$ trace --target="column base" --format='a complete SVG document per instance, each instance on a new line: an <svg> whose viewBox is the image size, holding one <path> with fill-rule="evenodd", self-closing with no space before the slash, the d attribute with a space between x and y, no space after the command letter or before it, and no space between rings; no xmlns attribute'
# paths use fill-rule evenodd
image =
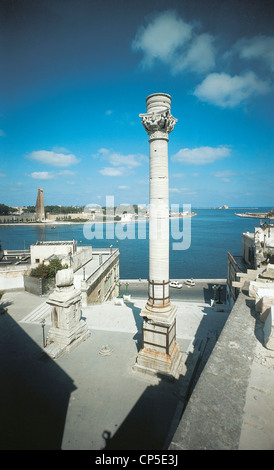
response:
<svg viewBox="0 0 274 470"><path fill-rule="evenodd" d="M160 353L154 350L148 348L144 348L139 351L133 370L140 373L148 375L155 376L159 378L164 378L171 381L178 379L181 373L183 366L183 357L180 352L178 344L174 342L169 354L164 353Z"/></svg>
<svg viewBox="0 0 274 470"><path fill-rule="evenodd" d="M163 307L164 306L159 306L150 304L149 301L148 301L144 309L141 311L140 316L144 318L146 320L150 320L158 324L159 324L163 323L164 325L171 324L175 321L176 317L177 308L173 305L170 302Z"/></svg>
<svg viewBox="0 0 274 470"><path fill-rule="evenodd" d="M80 320L79 324L75 327L69 330L66 330L52 327L48 333L46 346L44 350L51 358L55 359L59 357L65 353L68 353L77 347L81 343L87 339L90 335L90 332L86 323L84 320Z"/></svg>
<svg viewBox="0 0 274 470"><path fill-rule="evenodd" d="M183 364L183 357L180 352L179 347L176 341L176 307L170 305L161 309L157 307L153 309L153 314L147 310L147 305L140 315L144 317L143 329L142 348L139 352L133 370L147 374L169 379L174 380L179 378Z"/></svg>

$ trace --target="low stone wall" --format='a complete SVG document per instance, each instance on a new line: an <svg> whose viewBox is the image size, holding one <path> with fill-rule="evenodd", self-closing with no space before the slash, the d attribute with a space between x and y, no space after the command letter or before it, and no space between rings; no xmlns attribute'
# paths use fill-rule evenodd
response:
<svg viewBox="0 0 274 470"><path fill-rule="evenodd" d="M24 274L28 272L28 268L24 267L17 267L13 266L8 266L1 270L0 268L0 290L7 290L24 289Z"/></svg>
<svg viewBox="0 0 274 470"><path fill-rule="evenodd" d="M111 285L107 293L104 289L104 280L116 265L119 270L119 250L115 249L111 254L102 264L98 266L92 274L85 280L81 280L82 304L84 307L91 303L100 303L111 298L117 294L116 284L119 278L119 274L117 272L117 281L112 278Z"/></svg>
<svg viewBox="0 0 274 470"><path fill-rule="evenodd" d="M239 295L221 334L191 396L169 445L169 450L237 450L239 444L246 394L257 341L255 334L254 302L248 295L245 289Z"/></svg>
<svg viewBox="0 0 274 470"><path fill-rule="evenodd" d="M24 276L24 290L35 295L42 295L42 279L41 279L34 277L28 276Z"/></svg>
<svg viewBox="0 0 274 470"><path fill-rule="evenodd" d="M54 287L55 280L53 279L47 279L37 278L29 276L24 276L24 288L27 292L40 296L49 294L53 289Z"/></svg>
<svg viewBox="0 0 274 470"><path fill-rule="evenodd" d="M81 247L83 248L73 255L72 260L71 267L75 273L79 268L90 260L92 259L92 248L91 246L89 247Z"/></svg>

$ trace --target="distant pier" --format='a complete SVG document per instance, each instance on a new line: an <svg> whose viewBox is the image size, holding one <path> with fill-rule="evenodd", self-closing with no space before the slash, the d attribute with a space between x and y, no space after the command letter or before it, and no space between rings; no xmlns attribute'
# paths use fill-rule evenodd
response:
<svg viewBox="0 0 274 470"><path fill-rule="evenodd" d="M268 219L274 219L274 210L269 211L271 212L265 213L248 213L250 212L242 213L236 213L235 211L235 215L239 217L250 218Z"/></svg>

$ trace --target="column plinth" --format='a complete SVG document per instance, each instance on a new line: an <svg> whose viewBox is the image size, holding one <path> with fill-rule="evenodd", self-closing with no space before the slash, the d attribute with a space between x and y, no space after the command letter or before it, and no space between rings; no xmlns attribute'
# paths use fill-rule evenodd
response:
<svg viewBox="0 0 274 470"><path fill-rule="evenodd" d="M168 164L168 148L169 134L173 129L177 120L170 114L171 98L168 94L159 93L148 96L146 100L147 113L140 115L144 127L149 136L150 172L149 235L149 263L148 300L140 315L144 318L143 329L143 346L138 355L134 369L148 373L161 374L171 377L179 378L181 363L181 356L176 339L176 307L171 304L169 293L169 191Z"/></svg>

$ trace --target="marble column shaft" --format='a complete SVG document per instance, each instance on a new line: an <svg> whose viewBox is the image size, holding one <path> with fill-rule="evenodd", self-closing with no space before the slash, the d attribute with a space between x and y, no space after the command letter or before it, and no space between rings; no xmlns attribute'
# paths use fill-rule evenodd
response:
<svg viewBox="0 0 274 470"><path fill-rule="evenodd" d="M146 97L147 113L140 115L144 127L149 136L150 156L150 188L149 223L149 285L148 300L140 315L144 318L142 336L142 348L139 352L134 370L149 374L168 377L173 379L179 377L182 364L182 359L176 339L176 308L171 305L169 295L169 190L168 167L168 135L172 131L177 120L170 114L171 96L166 94L158 93Z"/></svg>

